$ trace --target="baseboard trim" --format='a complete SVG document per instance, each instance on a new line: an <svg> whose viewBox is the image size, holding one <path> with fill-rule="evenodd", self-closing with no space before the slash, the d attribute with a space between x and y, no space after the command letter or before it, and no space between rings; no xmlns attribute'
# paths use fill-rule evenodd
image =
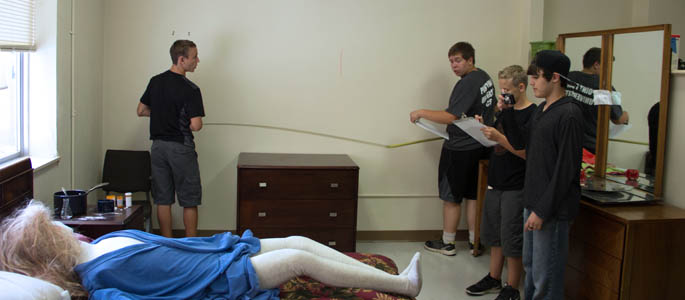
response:
<svg viewBox="0 0 685 300"><path fill-rule="evenodd" d="M359 241L411 241L411 242L432 240L440 238L442 235L442 230L408 230L404 231L357 231L356 238ZM198 236L211 236L215 234L226 232L225 230L198 230ZM458 230L455 239L459 241L464 241L468 240L468 230ZM185 230L172 230L172 234L174 238L178 238L185 237ZM159 229L153 229L153 234L160 234ZM236 230L229 230L230 233L236 234Z"/></svg>
<svg viewBox="0 0 685 300"><path fill-rule="evenodd" d="M421 242L429 240L437 239L442 237L442 230L413 230L409 231L357 231L357 241L368 241L372 240L381 241L421 241ZM468 230L458 230L455 239L460 241L464 241L468 240Z"/></svg>

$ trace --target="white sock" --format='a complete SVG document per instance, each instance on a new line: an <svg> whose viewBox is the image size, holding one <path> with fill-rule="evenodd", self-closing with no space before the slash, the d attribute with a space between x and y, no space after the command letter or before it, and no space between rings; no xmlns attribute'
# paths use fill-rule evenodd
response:
<svg viewBox="0 0 685 300"><path fill-rule="evenodd" d="M406 275L405 275L409 281L407 290L407 294L415 298L419 293L422 287L422 277L420 265L420 252L417 252L412 259L410 263L410 267Z"/></svg>
<svg viewBox="0 0 685 300"><path fill-rule="evenodd" d="M453 243L455 242L456 232L452 233L450 233L443 231L443 236L442 238L444 243L446 244Z"/></svg>
<svg viewBox="0 0 685 300"><path fill-rule="evenodd" d="M475 235L474 231L469 231L469 241L472 245L473 244L475 239Z"/></svg>

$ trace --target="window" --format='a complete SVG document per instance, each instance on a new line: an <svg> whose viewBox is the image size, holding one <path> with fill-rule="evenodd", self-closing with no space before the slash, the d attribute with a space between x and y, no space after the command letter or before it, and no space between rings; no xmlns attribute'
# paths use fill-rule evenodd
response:
<svg viewBox="0 0 685 300"><path fill-rule="evenodd" d="M24 127L25 115L25 80L26 76L24 58L27 54L20 52L6 52L0 52L0 163L14 158L26 154Z"/></svg>

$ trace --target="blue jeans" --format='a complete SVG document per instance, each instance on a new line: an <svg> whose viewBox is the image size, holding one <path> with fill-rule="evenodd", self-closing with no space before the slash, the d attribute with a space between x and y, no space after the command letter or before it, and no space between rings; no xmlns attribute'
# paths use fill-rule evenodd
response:
<svg viewBox="0 0 685 300"><path fill-rule="evenodd" d="M524 299L529 300L556 300L564 298L564 275L565 267L568 255L569 225L570 221L548 220L544 220L541 230L533 231L525 231L523 239L523 265L525 273ZM529 209L524 209L524 225L531 213Z"/></svg>

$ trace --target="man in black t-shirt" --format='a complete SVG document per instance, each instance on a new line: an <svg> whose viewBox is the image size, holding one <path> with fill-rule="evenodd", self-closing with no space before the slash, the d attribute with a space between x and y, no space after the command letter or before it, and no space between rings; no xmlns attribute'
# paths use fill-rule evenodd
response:
<svg viewBox="0 0 685 300"><path fill-rule="evenodd" d="M600 70L601 48L593 47L586 52L583 57L583 70L569 72L568 77L570 81L567 86L566 90L566 94L582 103L581 107L583 111L585 122L584 138L583 147L589 151L595 154L596 145L598 106L594 105L593 96L593 90L599 89L599 76ZM629 120L629 116L627 111L623 111L621 105L610 105L610 120L615 124L627 124Z"/></svg>
<svg viewBox="0 0 685 300"><path fill-rule="evenodd" d="M170 48L172 63L170 69L151 78L147 87L138 104L137 115L143 117L150 117L150 138L153 142L151 149L152 181L152 192L154 201L157 206L157 214L162 236L172 237L172 224L171 207L176 197L183 208L183 217L186 237L197 236L198 211L197 206L201 204L202 193L199 168L192 131L199 131L202 127L202 119L204 111L200 89L184 75L188 72L193 72L200 61L196 45L190 40L176 40Z"/></svg>
<svg viewBox="0 0 685 300"><path fill-rule="evenodd" d="M447 125L447 132L450 138L444 142L439 162L438 179L439 196L443 203L443 235L441 239L427 241L424 246L427 250L450 256L456 255L455 238L461 215L461 203L463 199L467 200L467 216L469 235L469 244L473 247L476 212L476 205L478 170L478 160L487 158L487 148L452 123L463 116L472 117L479 115L483 117L485 124L492 125L493 119L493 109L495 101L494 86L490 76L484 71L475 67L475 50L468 42L458 42L449 49L448 56L453 72L461 78L455 85L449 99L447 110L434 110L420 109L410 113L410 122L416 122L419 118L424 118L434 122Z"/></svg>

